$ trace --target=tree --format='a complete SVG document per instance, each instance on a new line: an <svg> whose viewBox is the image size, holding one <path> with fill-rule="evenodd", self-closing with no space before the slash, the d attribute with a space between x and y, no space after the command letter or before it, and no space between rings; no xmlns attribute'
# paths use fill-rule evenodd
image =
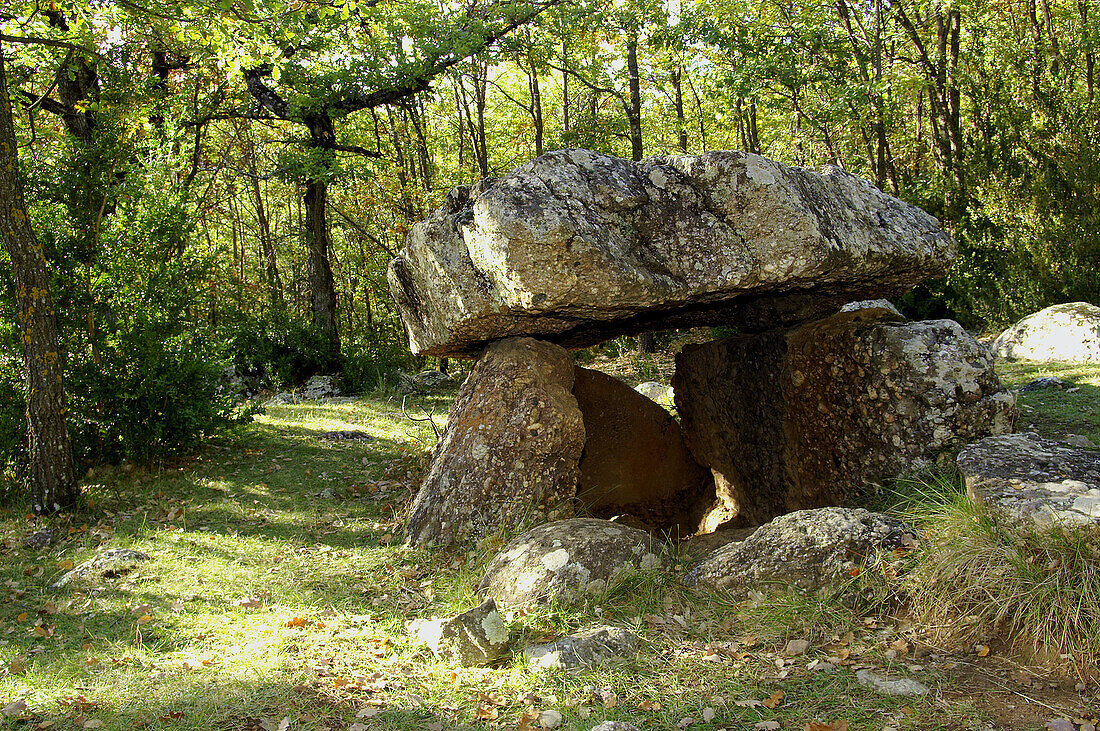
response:
<svg viewBox="0 0 1100 731"><path fill-rule="evenodd" d="M12 265L23 348L29 480L31 485L33 506L35 513L51 513L71 505L79 494L74 478L71 443L66 422L66 401L56 323L45 256L28 219L18 168L17 144L8 92L3 40L0 38L0 227Z"/></svg>

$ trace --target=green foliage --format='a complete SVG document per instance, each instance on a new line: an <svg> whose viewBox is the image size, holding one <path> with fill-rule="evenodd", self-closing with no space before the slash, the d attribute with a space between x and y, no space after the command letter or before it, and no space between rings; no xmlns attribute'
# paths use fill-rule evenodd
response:
<svg viewBox="0 0 1100 731"><path fill-rule="evenodd" d="M368 333L346 341L343 348L343 366L342 377L345 388L349 393L363 394L385 389L398 383L398 370L415 371L421 368L423 359L412 356L396 333Z"/></svg>
<svg viewBox="0 0 1100 731"><path fill-rule="evenodd" d="M261 376L279 386L292 386L303 382L313 375L336 372L342 367L342 360L333 357L324 336L305 322L291 318L281 312L262 316L251 316L246 313L236 313L231 324L222 331L232 363L240 372Z"/></svg>

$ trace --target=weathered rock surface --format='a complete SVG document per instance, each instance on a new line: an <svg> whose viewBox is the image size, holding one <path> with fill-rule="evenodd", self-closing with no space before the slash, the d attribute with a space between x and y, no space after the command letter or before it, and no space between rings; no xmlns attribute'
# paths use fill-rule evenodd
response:
<svg viewBox="0 0 1100 731"><path fill-rule="evenodd" d="M851 503L863 487L927 466L946 452L983 436L1011 431L1016 419L1014 397L1001 386L987 351L954 321L899 322L885 309L873 308L842 313L789 330L737 336L684 349L678 357L673 384L685 439L697 460L714 472L719 505L705 521L713 527L736 515L738 525L754 525L793 510Z"/></svg>
<svg viewBox="0 0 1100 731"><path fill-rule="evenodd" d="M411 633L419 640L425 643L443 661L467 667L486 666L500 658L507 650L511 641L511 635L498 612L494 600L490 598L477 607L453 617L444 619L422 620L413 623Z"/></svg>
<svg viewBox="0 0 1100 731"><path fill-rule="evenodd" d="M575 372L570 353L557 346L526 338L514 338L489 345L453 401L446 427L435 450L429 471L412 505L406 527L406 539L411 544L446 544L476 539L505 528L571 516L585 436L581 413L571 392Z"/></svg>
<svg viewBox="0 0 1100 731"><path fill-rule="evenodd" d="M605 590L609 582L627 572L664 566L668 561L663 545L653 539L647 532L608 521L592 518L575 518L539 526L509 542L491 562L478 586L479 595L493 597L501 608L508 609L555 601L570 602L585 594L599 594Z"/></svg>
<svg viewBox="0 0 1100 731"><path fill-rule="evenodd" d="M1024 433L987 437L960 450L956 463L964 479L967 492L972 500L987 507L1001 517L1009 520L1030 522L1040 526L1055 524L1073 526L1100 523L1100 451L1082 448Z"/></svg>
<svg viewBox="0 0 1100 731"><path fill-rule="evenodd" d="M430 393L447 389L455 385L455 381L447 374L437 370L425 370L412 375L400 371L398 375L399 379L398 390L403 393L412 394Z"/></svg>
<svg viewBox="0 0 1100 731"><path fill-rule="evenodd" d="M669 394L669 387L656 381L649 381L640 384L635 387L635 391L653 401L658 403L671 400Z"/></svg>
<svg viewBox="0 0 1100 731"><path fill-rule="evenodd" d="M550 643L530 646L524 650L524 657L529 664L537 668L548 669L570 669L584 666L597 665L601 666L610 662L630 660L634 657L637 651L637 636L631 631L618 627L607 625L600 625L583 629Z"/></svg>
<svg viewBox="0 0 1100 731"><path fill-rule="evenodd" d="M577 512L601 518L630 515L639 523L685 536L695 533L705 511L713 501L713 479L708 471L697 463L685 446L679 425L665 409L612 376L584 368L577 368L573 390L582 414L587 439L580 465L580 475L577 490Z"/></svg>
<svg viewBox="0 0 1100 731"><path fill-rule="evenodd" d="M308 400L320 400L328 398L338 397L342 395L342 386L339 377L334 375L313 375L303 387L300 394L303 399Z"/></svg>
<svg viewBox="0 0 1100 731"><path fill-rule="evenodd" d="M899 697L918 697L926 695L931 691L926 685L914 679L904 678L889 679L869 669L864 668L856 671L857 682L883 695Z"/></svg>
<svg viewBox="0 0 1100 731"><path fill-rule="evenodd" d="M834 312L847 301L897 295L923 279L943 271L956 247L931 215L880 192L869 183L832 166L820 173L786 166L740 151L654 158L635 163L584 150L556 150L526 164L501 178L453 190L442 207L414 227L387 274L414 352L439 356L477 354L488 341L525 334L572 347L591 344L622 334L701 324L734 324L746 329L768 328Z"/></svg>
<svg viewBox="0 0 1100 731"><path fill-rule="evenodd" d="M1100 307L1086 302L1075 302L1052 306L1024 318L1006 330L992 342L990 349L996 358L1011 360L1057 361L1081 363L1100 363Z"/></svg>
<svg viewBox="0 0 1100 731"><path fill-rule="evenodd" d="M151 560L151 556L140 551L123 548L114 548L102 552L65 573L62 577L50 585L50 589L59 589L75 581L90 581L114 578L127 574L141 564Z"/></svg>
<svg viewBox="0 0 1100 731"><path fill-rule="evenodd" d="M615 721L605 721L591 728L590 731L640 731L637 727L630 723Z"/></svg>
<svg viewBox="0 0 1100 731"><path fill-rule="evenodd" d="M813 591L850 579L852 571L874 557L913 543L913 530L903 521L859 508L828 508L799 511L782 516L759 528L744 541L726 545L706 557L684 577L683 583L691 587L700 583L738 593L787 586Z"/></svg>

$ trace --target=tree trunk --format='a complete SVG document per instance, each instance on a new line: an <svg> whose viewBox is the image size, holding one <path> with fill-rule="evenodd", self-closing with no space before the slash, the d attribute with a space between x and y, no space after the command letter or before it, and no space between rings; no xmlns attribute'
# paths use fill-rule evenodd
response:
<svg viewBox="0 0 1100 731"><path fill-rule="evenodd" d="M643 154L643 147L641 114L640 76L637 55L637 34L635 30L627 40L627 64L629 76L629 101L628 118L633 162L641 161Z"/></svg>
<svg viewBox="0 0 1100 731"><path fill-rule="evenodd" d="M679 150L683 153L687 153L688 149L688 136L686 127L682 91L682 67L679 66L671 72L670 78L674 91L674 104L677 121Z"/></svg>
<svg viewBox="0 0 1100 731"><path fill-rule="evenodd" d="M330 261L330 249L329 230L326 213L327 199L327 184L321 180L312 179L307 181L304 199L305 209L304 233L307 247L307 273L310 289L312 321L313 328L325 338L329 354L334 357L339 356L340 348L336 315L336 295Z"/></svg>
<svg viewBox="0 0 1100 731"><path fill-rule="evenodd" d="M541 97L541 92L538 79L538 70L533 55L528 54L530 82L531 110L534 127L535 157L544 155L544 124Z"/></svg>
<svg viewBox="0 0 1100 731"><path fill-rule="evenodd" d="M53 513L73 504L79 494L73 470L71 443L65 419L66 409L63 377L56 323L45 257L27 218L17 163L17 148L4 64L2 42L0 42L0 227L12 265L23 348L28 448L28 471L34 513Z"/></svg>

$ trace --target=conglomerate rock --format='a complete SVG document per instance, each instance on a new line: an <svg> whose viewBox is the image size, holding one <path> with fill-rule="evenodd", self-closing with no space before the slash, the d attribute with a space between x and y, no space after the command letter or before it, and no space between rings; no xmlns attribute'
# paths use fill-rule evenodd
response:
<svg viewBox="0 0 1100 731"><path fill-rule="evenodd" d="M571 516L585 434L581 413L572 394L574 371L571 353L558 346L526 338L513 338L489 346L461 388L451 408L446 427L436 447L428 473L412 505L406 527L408 543L444 545L481 538L504 529Z"/></svg>
<svg viewBox="0 0 1100 731"><path fill-rule="evenodd" d="M477 355L488 342L523 334L571 347L589 345L620 335L692 325L731 324L748 331L773 328L827 314L849 301L893 296L944 270L956 248L932 215L881 192L868 182L831 166L820 172L783 165L749 153L729 152L650 158L636 163L584 150L559 150L539 157L504 176L453 190L440 208L410 231L405 247L391 263L387 276L414 352L436 356Z"/></svg>
<svg viewBox="0 0 1100 731"><path fill-rule="evenodd" d="M789 511L853 503L863 488L926 467L949 451L981 437L1011 431L1017 417L1013 396L1000 385L986 350L952 320L901 322L883 309L845 312L789 330L735 336L716 342L686 347L678 357L673 384L685 439L699 462L712 468L721 507L706 521L715 525L736 516L737 524L756 525Z"/></svg>

